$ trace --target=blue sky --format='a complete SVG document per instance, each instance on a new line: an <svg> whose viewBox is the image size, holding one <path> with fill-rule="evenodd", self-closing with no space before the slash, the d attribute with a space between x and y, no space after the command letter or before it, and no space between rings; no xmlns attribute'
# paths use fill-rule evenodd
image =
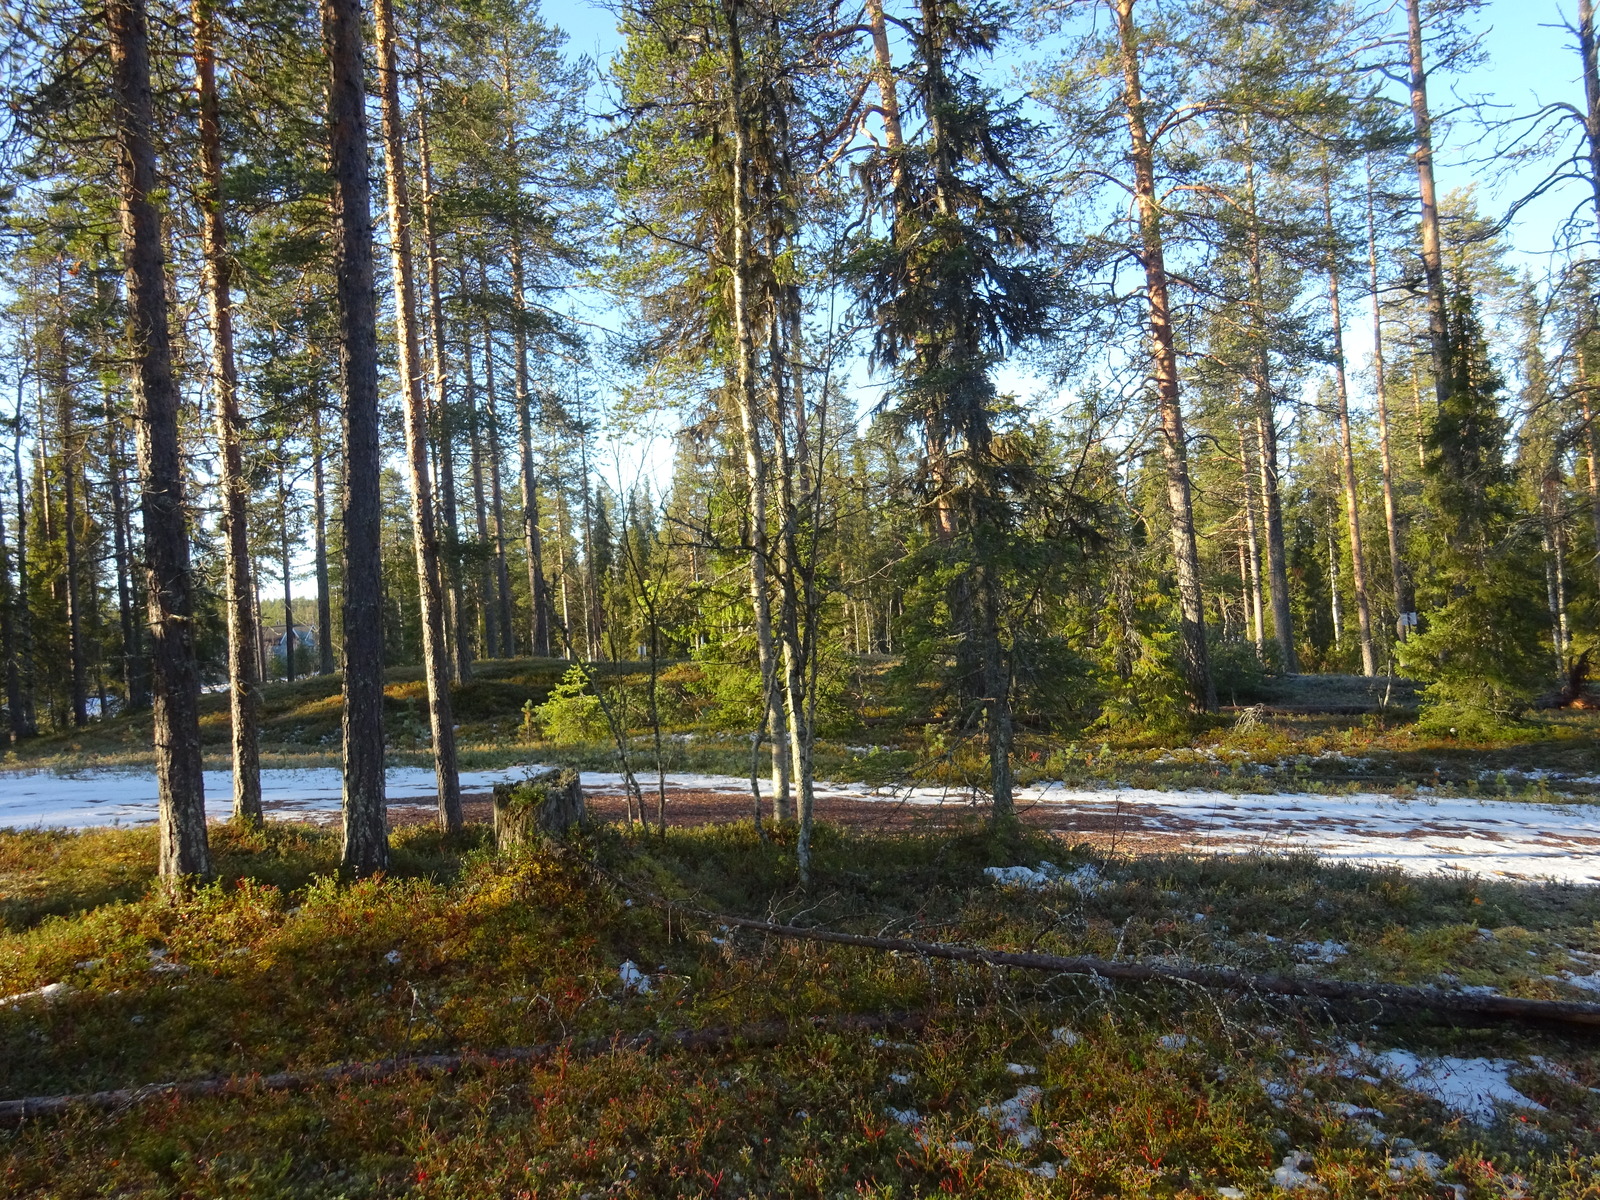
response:
<svg viewBox="0 0 1600 1200"><path fill-rule="evenodd" d="M1430 82L1430 98L1436 114L1444 115L1463 98L1487 98L1501 117L1530 112L1553 100L1583 103L1578 55L1561 19L1575 19L1577 0L1489 0L1470 23L1481 35L1485 61L1470 73L1459 75L1436 72ZM1442 128L1435 159L1442 191L1477 185L1481 212L1498 217L1513 199L1537 181L1541 173L1536 167L1507 176L1473 160L1484 157L1493 139L1469 113L1461 113ZM625 488L643 476L663 486L670 474L670 445L662 436L673 426L671 415L663 413L656 436L628 440L608 439L596 450L610 463L599 468L617 485ZM1538 275L1547 264L1554 226L1587 192L1572 185L1526 209L1508 233L1515 263ZM620 45L613 15L587 0L564 0L546 5L545 17L569 32L569 50L603 63ZM1371 345L1364 300L1354 293L1347 300L1346 344L1352 367L1359 371L1369 356ZM1006 370L1001 384L1049 408L1062 397L1042 395L1041 382ZM877 391L861 371L856 371L856 384L865 394ZM1404 20L1401 0L1394 0L1396 29ZM602 406L610 399L601 385Z"/></svg>

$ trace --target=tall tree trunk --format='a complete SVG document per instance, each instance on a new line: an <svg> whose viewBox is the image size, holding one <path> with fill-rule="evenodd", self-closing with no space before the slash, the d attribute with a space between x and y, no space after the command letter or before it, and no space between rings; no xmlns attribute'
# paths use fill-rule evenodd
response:
<svg viewBox="0 0 1600 1200"><path fill-rule="evenodd" d="M423 656L429 699L440 826L448 832L458 831L463 823L449 683L450 669L445 629L445 608L428 464L427 423L422 390L405 155L404 122L400 106L392 0L375 0L375 30L378 43L387 202L399 350L399 372L411 490L411 509L418 580Z"/></svg>
<svg viewBox="0 0 1600 1200"><path fill-rule="evenodd" d="M481 426L472 349L472 337L463 338L463 362L470 456L470 471L477 542L480 556L477 561L477 599L482 628L482 641L485 657L498 657L499 632L498 628L499 608L493 596L492 565L482 551L488 544L488 527L483 474L481 439ZM492 351L486 362L486 387L492 390L494 378Z"/></svg>
<svg viewBox="0 0 1600 1200"><path fill-rule="evenodd" d="M70 700L73 727L82 729L87 723L87 669L84 622L82 609L83 573L79 550L79 518L77 498L78 451L73 416L75 400L70 391L64 341L56 396L58 405L57 430L61 445L60 452L63 512L63 545L65 557L65 595L69 642Z"/></svg>
<svg viewBox="0 0 1600 1200"><path fill-rule="evenodd" d="M321 0L321 15L331 77L329 92L330 162L335 191L344 477L342 500L343 565L341 611L344 688L343 866L362 875L388 866L384 761L381 513L378 382L377 310L373 262L373 235L363 72L361 0Z"/></svg>
<svg viewBox="0 0 1600 1200"><path fill-rule="evenodd" d="M194 0L192 11L195 74L198 99L201 186L198 190L205 289L212 336L212 375L221 458L222 529L225 548L225 603L229 644L228 652L234 820L245 824L264 820L259 771L260 680L255 669L257 634L252 603L251 560L248 537L249 484L244 471L231 302L231 263L227 254L223 183L223 163L215 55L215 18L212 0Z"/></svg>
<svg viewBox="0 0 1600 1200"><path fill-rule="evenodd" d="M1210 669L1200 569L1180 393L1179 377L1162 234L1161 210L1155 189L1154 151L1148 134L1140 76L1139 41L1133 18L1135 0L1110 0L1117 22L1124 83L1124 103L1129 131L1152 342L1153 372L1160 417L1160 437L1180 605L1180 656L1192 707L1209 713L1218 707Z"/></svg>
<svg viewBox="0 0 1600 1200"><path fill-rule="evenodd" d="M1253 640L1258 660L1264 661L1265 622L1264 599L1260 566L1261 562L1254 495L1255 491L1251 458L1245 426L1241 421L1238 427L1241 463L1243 474L1242 480L1248 564L1248 590Z"/></svg>
<svg viewBox="0 0 1600 1200"><path fill-rule="evenodd" d="M1370 677L1377 674L1354 458L1343 335L1338 255L1333 218L1330 169L1324 154L1323 179L1325 230L1328 241L1329 300L1332 325L1336 394L1340 430L1342 478L1352 565L1352 583L1356 601L1359 641L1364 675Z"/></svg>
<svg viewBox="0 0 1600 1200"><path fill-rule="evenodd" d="M283 589L284 623L283 651L285 667L285 681L292 683L296 677L296 635L293 609L291 543L289 525L289 490L285 481L283 466L280 461L278 472L278 494L280 514L280 555Z"/></svg>
<svg viewBox="0 0 1600 1200"><path fill-rule="evenodd" d="M443 576L448 612L454 615L455 648L453 676L463 682L472 677L471 639L467 636L469 618L464 601L454 459L454 424L450 413L446 386L445 329L440 254L434 220L434 184L431 166L431 145L425 105L417 104L418 145L422 192L419 206L425 253L431 350L432 409L439 447L439 481L441 517L444 523ZM415 44L419 69L423 61L420 33Z"/></svg>
<svg viewBox="0 0 1600 1200"><path fill-rule="evenodd" d="M4 524L4 502L0 499L0 645L3 649L5 666L6 706L11 719L2 741L7 744L20 739L15 736L15 715L21 707L21 679L18 667L18 649L16 633L16 614L19 596L12 577L12 558Z"/></svg>
<svg viewBox="0 0 1600 1200"><path fill-rule="evenodd" d="M18 417L15 422L12 455L17 501L17 604L14 618L16 697L10 704L10 723L13 740L20 741L37 736L34 648L28 555L28 527L26 493L27 488L20 450L23 424L21 418L21 382L19 377ZM11 685L8 671L8 690Z"/></svg>
<svg viewBox="0 0 1600 1200"><path fill-rule="evenodd" d="M1565 532L1562 522L1562 484L1560 460L1553 457L1546 467L1541 484L1541 503L1548 607L1552 628L1552 645L1557 675L1565 675L1567 670L1570 636L1566 596L1565 563Z"/></svg>
<svg viewBox="0 0 1600 1200"><path fill-rule="evenodd" d="M1447 400L1451 386L1449 375L1450 356L1447 305L1441 253L1441 242L1433 159L1432 122L1427 95L1421 19L1421 0L1406 0L1410 75L1410 99L1415 141L1414 155L1418 171L1422 260L1426 284L1430 355L1437 401L1442 404Z"/></svg>
<svg viewBox="0 0 1600 1200"><path fill-rule="evenodd" d="M788 756L784 751L784 712L777 674L768 572L768 476L756 376L756 339L752 271L748 117L745 106L746 83L739 0L722 0L729 37L729 115L734 134L731 189L731 266L735 352L734 391L741 424L749 511L747 523L751 596L767 723L773 746L774 804L779 821L793 819L788 772ZM802 863L802 874L810 867Z"/></svg>
<svg viewBox="0 0 1600 1200"><path fill-rule="evenodd" d="M516 388L524 542L529 580L531 653L536 657L549 657L552 652L548 593L544 577L538 496L533 453L533 439L524 286L524 270L520 241L514 236L511 250Z"/></svg>
<svg viewBox="0 0 1600 1200"><path fill-rule="evenodd" d="M144 0L109 0L106 10L110 39L121 225L126 264L132 350L136 368L134 388L154 674L154 739L159 798L159 868L162 878L209 877L212 872L206 829L203 769L198 715L199 685L193 640L192 587L178 424L180 396L171 361L164 254L160 218L152 197L156 182L147 16Z"/></svg>
<svg viewBox="0 0 1600 1200"><path fill-rule="evenodd" d="M1287 554L1282 515L1274 392L1271 381L1270 345L1263 274L1261 236L1253 158L1247 130L1245 171L1249 244L1249 258L1256 414L1268 572L1274 635L1278 647L1280 668L1289 675L1299 672L1292 622L1292 609L1288 586Z"/></svg>
<svg viewBox="0 0 1600 1200"><path fill-rule="evenodd" d="M132 552L128 507L123 474L125 457L121 413L114 412L109 401L106 427L106 470L112 506L112 531L117 587L122 666L121 670L125 703L128 710L143 709L149 702L144 679L142 644L132 591L131 572Z"/></svg>
<svg viewBox="0 0 1600 1200"><path fill-rule="evenodd" d="M314 529L314 560L317 594L317 621L318 675L330 675L334 670L332 635L331 601L327 544L324 448L321 412L319 407L313 415L312 448Z"/></svg>
<svg viewBox="0 0 1600 1200"><path fill-rule="evenodd" d="M512 619L512 604L505 536L503 475L497 393L497 388L489 387L486 392L487 408L487 464L490 484L489 501L492 531L492 560L495 599L498 610L497 624L500 636L499 656L508 660L516 655ZM489 347L492 361L492 340Z"/></svg>
<svg viewBox="0 0 1600 1200"><path fill-rule="evenodd" d="M1585 120L1586 146L1593 203L1597 223L1600 227L1600 49L1597 45L1594 27L1594 13L1592 0L1578 0L1578 32L1585 96Z"/></svg>
<svg viewBox="0 0 1600 1200"><path fill-rule="evenodd" d="M1580 409L1584 428L1584 451L1591 522L1595 549L1593 565L1600 578L1600 431L1596 427L1597 418L1592 397L1592 387L1589 377L1587 348L1580 344L1577 355Z"/></svg>
<svg viewBox="0 0 1600 1200"><path fill-rule="evenodd" d="M1399 640L1405 641L1407 629L1403 617L1410 610L1407 600L1406 576L1401 551L1393 481L1393 468L1387 399L1387 384L1379 281L1373 180L1370 155L1368 159L1367 194L1368 259L1374 342L1373 363L1384 511L1396 620L1395 632Z"/></svg>

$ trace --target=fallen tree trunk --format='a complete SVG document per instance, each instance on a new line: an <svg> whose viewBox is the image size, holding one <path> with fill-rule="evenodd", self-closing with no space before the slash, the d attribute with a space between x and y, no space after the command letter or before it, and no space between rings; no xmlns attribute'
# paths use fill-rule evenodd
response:
<svg viewBox="0 0 1600 1200"><path fill-rule="evenodd" d="M1366 1003L1451 1016L1504 1021L1544 1022L1600 1028L1600 1003L1542 1000L1448 992L1433 988L1385 984L1365 984L1331 980L1248 973L1223 967L1109 961L1091 956L1066 957L1028 952L1014 952L835 932L697 911L695 915L727 926L756 930L776 936L857 946L875 950L1061 974L1094 976L1110 980L1184 983L1209 989L1344 1002Z"/></svg>
<svg viewBox="0 0 1600 1200"><path fill-rule="evenodd" d="M576 1042L569 1040L483 1051L407 1056L372 1061L344 1063L312 1071L240 1075L151 1084L100 1092L28 1097L0 1102L0 1124L16 1124L31 1118L57 1116L74 1109L117 1110L155 1099L216 1097L274 1091L301 1091L330 1084L379 1082L403 1074L447 1074L469 1069L483 1069L505 1064L530 1064L559 1056L592 1057L600 1054L651 1049L711 1052L735 1046L770 1044L802 1031L876 1032L885 1030L920 1028L928 1019L925 1013L903 1013L887 1015L844 1015L817 1017L803 1022L769 1021L740 1026L670 1032L650 1031L628 1035L617 1034Z"/></svg>

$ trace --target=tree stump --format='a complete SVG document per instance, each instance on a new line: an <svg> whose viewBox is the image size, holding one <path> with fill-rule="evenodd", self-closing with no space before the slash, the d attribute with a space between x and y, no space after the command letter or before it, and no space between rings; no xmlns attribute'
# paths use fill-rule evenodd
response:
<svg viewBox="0 0 1600 1200"><path fill-rule="evenodd" d="M497 845L500 850L534 841L538 833L558 837L572 827L581 824L585 817L585 804L579 771L551 769L515 783L502 783L495 786L493 796L493 822Z"/></svg>

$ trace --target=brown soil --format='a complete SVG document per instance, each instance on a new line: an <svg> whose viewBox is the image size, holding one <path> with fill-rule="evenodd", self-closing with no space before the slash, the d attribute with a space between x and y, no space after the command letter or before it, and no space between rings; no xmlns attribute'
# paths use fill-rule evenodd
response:
<svg viewBox="0 0 1600 1200"><path fill-rule="evenodd" d="M1175 829L1171 813L1161 813L1161 828L1150 828L1139 805L1130 805L1120 812L1076 811L1064 805L1021 805L1017 815L1024 824L1060 835L1074 843L1085 842L1103 850L1150 854L1205 851L1204 837L1181 828ZM815 818L840 826L871 832L946 830L983 820L987 809L962 802L934 806L833 797L816 799ZM666 813L669 826L686 827L750 820L751 797L727 792L668 787ZM627 800L621 791L585 789L589 814L600 821L622 822L627 819ZM388 811L391 826L432 823L436 813L432 805L390 804ZM489 796L481 794L464 796L464 814L467 822L490 822L492 814ZM652 825L655 819L655 793L646 791L646 809ZM763 818L771 819L770 807L763 805Z"/></svg>

